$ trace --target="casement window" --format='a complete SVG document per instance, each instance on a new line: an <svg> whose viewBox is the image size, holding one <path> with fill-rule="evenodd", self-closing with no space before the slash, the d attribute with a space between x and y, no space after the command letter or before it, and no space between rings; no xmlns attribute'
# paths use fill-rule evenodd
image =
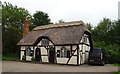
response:
<svg viewBox="0 0 120 74"><path fill-rule="evenodd" d="M33 56L33 52L30 47L27 47L26 50L26 56Z"/></svg>
<svg viewBox="0 0 120 74"><path fill-rule="evenodd" d="M44 46L50 45L49 44L49 40L47 39L42 39L41 41L41 45Z"/></svg>
<svg viewBox="0 0 120 74"><path fill-rule="evenodd" d="M67 50L66 47L62 47L60 50L57 50L57 57L64 58L69 58L70 56L70 50Z"/></svg>
<svg viewBox="0 0 120 74"><path fill-rule="evenodd" d="M31 49L32 48L28 47L26 49L26 56L31 56Z"/></svg>

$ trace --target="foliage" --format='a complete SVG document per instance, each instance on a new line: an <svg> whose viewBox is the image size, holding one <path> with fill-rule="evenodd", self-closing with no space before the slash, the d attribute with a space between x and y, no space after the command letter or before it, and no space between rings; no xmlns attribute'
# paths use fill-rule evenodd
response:
<svg viewBox="0 0 120 74"><path fill-rule="evenodd" d="M26 56L24 54L22 57L23 62L24 61L26 60Z"/></svg>
<svg viewBox="0 0 120 74"><path fill-rule="evenodd" d="M113 72L113 74L120 74L120 70L116 71L118 72Z"/></svg>
<svg viewBox="0 0 120 74"><path fill-rule="evenodd" d="M33 13L33 19L32 17L26 9L19 7L15 6L17 5L13 6L11 3L3 2L5 3L1 3L1 2L0 0L0 4L2 4L2 9L0 7L0 12L4 13L2 15L2 32L3 36L2 34L3 38L2 36L3 40L3 57L7 59L10 59L8 58L10 57L5 55L12 54L16 53L18 58L19 54L19 49L20 49L17 45L17 44L20 40L21 39L22 39L23 28L23 24L27 15L28 19L29 19L29 30L31 31L35 26L44 25L50 24L51 22L47 13L41 11L37 11L34 15ZM0 15L0 20L1 18L1 13ZM0 21L1 23L1 19Z"/></svg>
<svg viewBox="0 0 120 74"><path fill-rule="evenodd" d="M97 26L97 27L94 28L94 30L92 30L93 37L94 43L94 47L104 48L105 50L105 54L106 52L109 56L107 58L110 64L111 63L120 63L120 59L118 59L120 56L120 45L119 47L120 43L120 38L119 40L120 36L120 32L119 34L120 30L120 29L118 29L120 26L120 21L119 20L117 21L111 21L110 19L106 18L105 18L101 21L100 22Z"/></svg>
<svg viewBox="0 0 120 74"><path fill-rule="evenodd" d="M104 48L106 50L104 52L109 56L105 59L107 59L109 63L120 63L120 59L118 59L120 56L120 52L117 51L120 49L120 46L116 45L117 44L112 45L108 45L102 42L94 42L94 46L100 48Z"/></svg>
<svg viewBox="0 0 120 74"><path fill-rule="evenodd" d="M61 19L57 21L59 22L57 23L64 23L65 21Z"/></svg>
<svg viewBox="0 0 120 74"><path fill-rule="evenodd" d="M92 32L93 28L93 27L90 23L86 23L86 25L88 29L88 30Z"/></svg>
<svg viewBox="0 0 120 74"><path fill-rule="evenodd" d="M35 57L33 56L32 55L31 61L35 61Z"/></svg>
<svg viewBox="0 0 120 74"><path fill-rule="evenodd" d="M33 24L36 26L46 25L51 24L51 21L47 13L40 11L35 11L37 12L33 14Z"/></svg>
<svg viewBox="0 0 120 74"><path fill-rule="evenodd" d="M114 64L114 66L119 66L120 68L120 64Z"/></svg>
<svg viewBox="0 0 120 74"><path fill-rule="evenodd" d="M6 54L8 55L4 55L2 58L2 60L19 60L19 57L16 57L20 55L15 54Z"/></svg>
<svg viewBox="0 0 120 74"><path fill-rule="evenodd" d="M17 6L13 6L12 4L4 2L2 5L2 14L3 12L2 17L2 32L3 36L2 34L3 38L2 36L3 40L3 50L4 48L3 52L3 56L9 53L14 53L12 54L16 53L19 54L19 49L18 51L19 47L18 48L17 44L22 37L23 24L26 16L30 17L29 18L31 17L29 13L26 9L22 8L18 8Z"/></svg>

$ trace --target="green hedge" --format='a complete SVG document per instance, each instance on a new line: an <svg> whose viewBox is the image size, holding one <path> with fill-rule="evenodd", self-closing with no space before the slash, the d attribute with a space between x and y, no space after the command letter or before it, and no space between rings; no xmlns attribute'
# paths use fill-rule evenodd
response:
<svg viewBox="0 0 120 74"><path fill-rule="evenodd" d="M109 55L108 56L106 59L107 59L109 63L114 64L112 63L116 63L120 64L120 58L119 60L120 54L120 46L115 44L111 45L108 45L103 42L95 42L94 45L94 47L103 48L105 49L105 53Z"/></svg>

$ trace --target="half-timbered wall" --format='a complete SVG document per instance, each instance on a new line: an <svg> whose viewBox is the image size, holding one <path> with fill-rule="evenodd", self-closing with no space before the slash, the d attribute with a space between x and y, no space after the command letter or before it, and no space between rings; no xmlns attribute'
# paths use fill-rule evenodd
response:
<svg viewBox="0 0 120 74"><path fill-rule="evenodd" d="M51 46L53 46L55 47L55 53L56 59L56 63L65 64L72 64L79 65L87 62L88 60L89 53L90 49L90 43L88 37L88 35L84 34L82 37L81 41L80 39L80 44L78 45L73 45L59 46L55 46L53 44L50 40L48 45ZM22 61L22 56L25 55L26 55L26 61L31 61L32 56L36 57L35 56L35 51L37 47L40 48L41 54L42 63L43 62L49 62L48 58L49 56L48 52L49 52L46 46L42 46L41 42L42 44L41 40L37 45L38 46L29 46L33 53L33 55L31 56L27 56L26 53L26 48L27 50L28 46L21 46L21 53L20 51L21 55L21 58L20 58ZM61 53L58 58L58 55L57 57L58 51L59 49L61 52L61 48L64 47L68 50L70 51L70 57L61 57Z"/></svg>

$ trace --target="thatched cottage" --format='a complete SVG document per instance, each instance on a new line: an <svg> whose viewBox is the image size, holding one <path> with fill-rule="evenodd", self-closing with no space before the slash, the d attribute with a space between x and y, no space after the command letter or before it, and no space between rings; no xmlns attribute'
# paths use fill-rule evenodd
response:
<svg viewBox="0 0 120 74"><path fill-rule="evenodd" d="M20 47L21 45L20 54L21 52L20 56L21 56L20 60L22 60L23 56L25 56L26 61L31 61L31 58L34 57L35 57L35 61L42 62L52 63L63 64L69 64L78 65L86 63L88 60L89 54L92 48L93 48L92 37L91 39L91 34L85 25L82 21L73 21L75 22L70 22L55 24L51 24L43 26L38 26L33 29L33 31L32 31L24 37L22 38L18 44Z"/></svg>

